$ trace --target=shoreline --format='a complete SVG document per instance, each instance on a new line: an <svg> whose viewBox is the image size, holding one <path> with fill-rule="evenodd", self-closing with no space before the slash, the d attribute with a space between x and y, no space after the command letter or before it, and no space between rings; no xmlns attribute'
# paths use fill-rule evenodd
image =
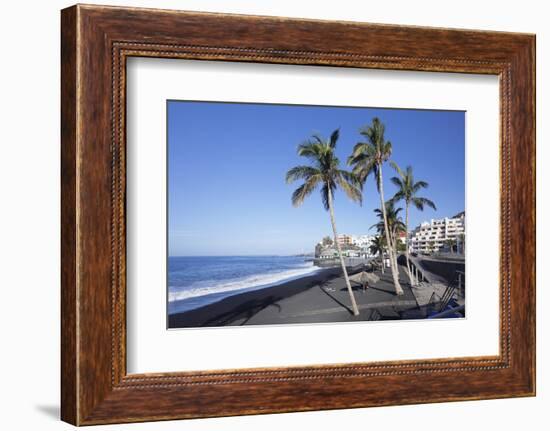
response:
<svg viewBox="0 0 550 431"><path fill-rule="evenodd" d="M209 326L220 326L230 324L243 314L248 315L262 307L266 307L279 301L291 298L296 295L337 278L342 277L342 269L338 267L322 268L311 274L297 277L270 285L220 298L219 300L189 310L176 312L168 314L168 329ZM357 267L347 268L350 275L354 274L363 268ZM181 299L173 302L186 301L188 299Z"/></svg>
<svg viewBox="0 0 550 431"><path fill-rule="evenodd" d="M191 308L185 309L187 307L179 306L184 310L179 310L172 312L168 311L168 314L174 314L182 312L187 312L213 304L228 298L230 297L274 287L288 283L292 281L303 279L307 277L318 275L326 271L335 268L329 268L315 267L315 269L309 272L303 274L287 276L279 280L253 286L244 287L232 290L223 290L218 292L214 292L203 295L192 296L185 298L168 301L168 309L173 308L178 308L178 304L183 304L195 301L205 301L205 303L197 305ZM208 301L210 297L212 301Z"/></svg>
<svg viewBox="0 0 550 431"><path fill-rule="evenodd" d="M364 291L360 284L352 281L351 285L360 312L358 316L354 316L351 309L349 293L340 268L328 268L317 273L261 289L236 294L192 310L168 314L168 329L249 325L345 322L380 320L421 319L427 316L419 310L415 296L410 287L401 278L404 295L400 296L396 295L390 274L380 275L380 281ZM348 268L349 276L354 275L363 269L363 265Z"/></svg>

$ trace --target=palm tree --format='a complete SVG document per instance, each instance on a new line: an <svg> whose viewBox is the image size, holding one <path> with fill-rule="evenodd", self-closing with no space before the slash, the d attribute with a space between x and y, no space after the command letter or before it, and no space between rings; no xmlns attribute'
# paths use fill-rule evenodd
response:
<svg viewBox="0 0 550 431"><path fill-rule="evenodd" d="M323 246L328 247L332 246L333 244L333 240L329 237L331 236L325 236L321 241Z"/></svg>
<svg viewBox="0 0 550 431"><path fill-rule="evenodd" d="M397 253L397 248L398 234L406 231L406 227L402 220L401 216L399 214L402 210L402 208L396 208L392 200L390 200L385 202L385 209L387 224L392 242L394 247L393 252L396 257ZM384 212L377 208L374 211L376 215L381 220L370 228L376 228L380 234L384 235L385 225L383 217Z"/></svg>
<svg viewBox="0 0 550 431"><path fill-rule="evenodd" d="M404 173L396 163L392 161L391 164L399 176L390 178L392 182L398 189L391 201L397 202L401 200L405 201L405 220L406 236L405 251L407 270L411 286L415 284L411 269L409 254L409 240L408 236L409 228L409 208L412 203L419 211L423 211L426 205L436 210L434 202L426 198L417 195L420 190L428 187L428 183L424 181L415 181L412 168L409 164Z"/></svg>
<svg viewBox="0 0 550 431"><path fill-rule="evenodd" d="M449 248L450 253L452 254L454 250L453 250L454 248L457 244L457 239L449 238L444 241L444 242ZM457 248L457 253L458 251L458 246Z"/></svg>
<svg viewBox="0 0 550 431"><path fill-rule="evenodd" d="M383 237L384 236L378 235L374 237L374 238L371 242L370 246L369 247L369 252L373 255L377 255L377 253L380 257L381 267L381 272L384 273L384 257L383 257L385 246L385 241Z"/></svg>
<svg viewBox="0 0 550 431"><path fill-rule="evenodd" d="M359 142L354 146L352 154L348 159L348 164L353 167L353 172L358 178L362 186L370 174L374 175L378 192L380 197L380 207L383 213L384 228L389 254L394 287L397 295L402 295L403 291L399 282L398 272L396 259L393 252L394 247L390 237L390 232L388 228L387 222L383 183L383 175L382 168L384 163L389 160L392 152L392 146L391 142L385 140L384 136L385 126L378 118L374 118L369 126L365 127L360 130L360 134L366 138L366 142Z"/></svg>
<svg viewBox="0 0 550 431"><path fill-rule="evenodd" d="M306 198L319 186L323 205L325 209L329 211L333 234L345 280L352 304L353 314L358 315L359 313L347 272L338 238L334 213L334 194L337 188L341 188L350 199L361 203L362 197L359 180L350 172L339 168L339 160L335 153L336 144L339 137L339 131L337 128L331 135L328 141L316 135L298 147L298 155L306 158L310 161L310 165L300 165L289 170L286 175L286 182L291 183L298 180L303 180L303 184L292 193L292 204L299 207Z"/></svg>

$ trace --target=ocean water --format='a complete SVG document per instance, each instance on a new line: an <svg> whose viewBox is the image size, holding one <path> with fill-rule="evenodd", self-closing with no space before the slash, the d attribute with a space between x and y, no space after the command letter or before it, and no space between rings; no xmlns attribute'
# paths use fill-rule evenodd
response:
<svg viewBox="0 0 550 431"><path fill-rule="evenodd" d="M200 257L168 257L168 313L172 313L190 310L211 303L218 301L234 294L266 287L313 273L320 269L311 262L305 262L303 257L291 256L214 256Z"/></svg>

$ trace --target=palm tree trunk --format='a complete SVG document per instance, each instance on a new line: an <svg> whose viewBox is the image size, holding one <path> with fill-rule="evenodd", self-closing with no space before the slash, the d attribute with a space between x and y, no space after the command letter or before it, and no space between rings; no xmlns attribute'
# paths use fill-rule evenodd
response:
<svg viewBox="0 0 550 431"><path fill-rule="evenodd" d="M384 251L382 247L382 250L380 252L381 268L381 273L383 274L385 273L384 266Z"/></svg>
<svg viewBox="0 0 550 431"><path fill-rule="evenodd" d="M355 316L359 315L359 311L353 293L348 275L345 264L340 245L338 241L338 237L337 232L333 207L332 196L332 192L329 186L328 191L328 202L331 222L334 236L334 240L336 245L340 260L341 265L345 280L346 284L350 297L352 305L353 313Z"/></svg>
<svg viewBox="0 0 550 431"><path fill-rule="evenodd" d="M384 196L383 180L382 171L382 167L379 163L378 168L379 194L381 202L381 208L383 215L384 223L384 227L387 244L393 281L395 289L397 295L403 295L403 291L401 286L399 282L397 265L393 255L393 246L391 238L391 234L388 227L386 208Z"/></svg>
<svg viewBox="0 0 550 431"><path fill-rule="evenodd" d="M410 262L409 257L409 239L408 235L409 229L409 203L405 202L406 207L405 208L405 225L406 229L405 244L405 254L406 258L407 270L410 282L410 284L412 287L415 283L412 275Z"/></svg>
<svg viewBox="0 0 550 431"><path fill-rule="evenodd" d="M398 239L397 234L396 232L392 232L392 236L393 250L394 265L396 272L396 274L399 274L398 270L398 266L397 257L398 256L397 243Z"/></svg>

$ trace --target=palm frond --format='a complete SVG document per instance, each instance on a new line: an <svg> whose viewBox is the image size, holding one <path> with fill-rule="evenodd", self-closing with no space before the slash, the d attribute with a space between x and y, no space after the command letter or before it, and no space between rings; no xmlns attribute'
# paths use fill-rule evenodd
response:
<svg viewBox="0 0 550 431"><path fill-rule="evenodd" d="M383 235L385 232L385 226L383 221L376 223L369 227L369 230L376 228L380 235Z"/></svg>
<svg viewBox="0 0 550 431"><path fill-rule="evenodd" d="M373 155L373 146L369 143L359 142L352 148L352 153L349 157L347 162L350 166L359 162L359 161L363 161Z"/></svg>
<svg viewBox="0 0 550 431"><path fill-rule="evenodd" d="M425 181L419 181L415 183L413 182L411 182L412 186L412 189L414 193L418 192L421 189L430 187L429 186L429 184Z"/></svg>
<svg viewBox="0 0 550 431"><path fill-rule="evenodd" d="M395 177L391 177L390 180L398 189L402 189L404 188L404 184L401 178Z"/></svg>
<svg viewBox="0 0 550 431"><path fill-rule="evenodd" d="M395 177L391 179L392 183L397 186L398 190L397 191L392 199L393 203L403 200L407 204L412 203L418 210L423 211L425 206L428 206L436 210L435 204L430 200L426 198L418 196L417 195L420 189L428 188L428 183L425 181L419 181L415 182L413 172L412 166L407 165L405 172L399 169L400 181L393 180ZM395 169L399 167L393 162L391 162Z"/></svg>
<svg viewBox="0 0 550 431"><path fill-rule="evenodd" d="M358 178L360 182L364 184L367 179L371 174L378 178L378 166L373 159L366 159L364 163L358 158L356 162L352 169L352 173Z"/></svg>
<svg viewBox="0 0 550 431"><path fill-rule="evenodd" d="M305 182L293 192L291 199L292 203L294 207L300 206L304 202L305 198L311 194L319 183L319 180L314 177Z"/></svg>
<svg viewBox="0 0 550 431"><path fill-rule="evenodd" d="M362 204L362 195L361 191L360 184L351 173L344 171L339 171L339 174L335 178L336 183L344 192L351 200Z"/></svg>
<svg viewBox="0 0 550 431"><path fill-rule="evenodd" d="M352 171L359 179L363 184L370 174L375 175L375 182L378 192L381 188L380 179L380 169L383 163L391 158L391 143L385 140L384 135L385 127L378 117L374 117L370 125L360 128L360 134L367 138L366 142L360 142L355 145L352 152L347 161L348 165L353 166Z"/></svg>
<svg viewBox="0 0 550 431"><path fill-rule="evenodd" d="M307 141L299 145L296 153L300 156L309 158L315 161L320 157L321 157L323 152L323 145L315 142Z"/></svg>
<svg viewBox="0 0 550 431"><path fill-rule="evenodd" d="M436 206L433 201L429 199L421 197L415 197L411 199L412 204L418 209L418 210L423 211L424 207L426 206L430 207L435 210L437 210Z"/></svg>
<svg viewBox="0 0 550 431"><path fill-rule="evenodd" d="M405 176L405 175L401 169L395 161L390 161L390 164L395 171L396 171L400 178L404 178Z"/></svg>
<svg viewBox="0 0 550 431"><path fill-rule="evenodd" d="M308 158L312 165L301 165L290 169L286 174L286 182L289 183L299 180L303 180L305 182L292 193L292 202L294 206L298 206L302 204L304 200L318 185L322 184L321 191L322 202L325 209L329 210L329 193L333 196L337 188L340 187L348 197L354 201L361 202L362 197L361 192L362 183L359 177L353 173L345 170L339 169L340 162L334 151L339 135L339 129L335 129L332 133L329 140L324 140L320 135L314 135L307 141L298 146L298 155Z"/></svg>
<svg viewBox="0 0 550 431"><path fill-rule="evenodd" d="M286 174L286 182L291 183L300 179L306 180L312 177L318 175L322 175L319 169L309 166L305 165L301 165L290 169Z"/></svg>
<svg viewBox="0 0 550 431"><path fill-rule="evenodd" d="M330 208L329 201L329 186L331 189L331 193L333 197L334 195L335 187L325 182L322 187L320 191L321 193L321 197L323 206L327 212Z"/></svg>
<svg viewBox="0 0 550 431"><path fill-rule="evenodd" d="M381 144L381 156L383 160L384 161L388 161L392 154L392 145L390 141L386 141L382 146Z"/></svg>
<svg viewBox="0 0 550 431"><path fill-rule="evenodd" d="M385 245L385 241L382 236L378 235L372 241L370 246L369 247L369 251L374 255L383 253Z"/></svg>
<svg viewBox="0 0 550 431"><path fill-rule="evenodd" d="M395 204L401 200L405 200L405 196L402 190L400 189L399 189L390 200L393 203L391 204Z"/></svg>
<svg viewBox="0 0 550 431"><path fill-rule="evenodd" d="M339 133L340 133L339 129L335 129L337 130L334 130L330 137L330 141L329 144L330 148L334 149L339 138Z"/></svg>
<svg viewBox="0 0 550 431"><path fill-rule="evenodd" d="M350 184L355 187L359 187L361 186L361 182L358 176L351 172L344 170L340 170L340 169L336 171L335 175L344 179L344 180Z"/></svg>

